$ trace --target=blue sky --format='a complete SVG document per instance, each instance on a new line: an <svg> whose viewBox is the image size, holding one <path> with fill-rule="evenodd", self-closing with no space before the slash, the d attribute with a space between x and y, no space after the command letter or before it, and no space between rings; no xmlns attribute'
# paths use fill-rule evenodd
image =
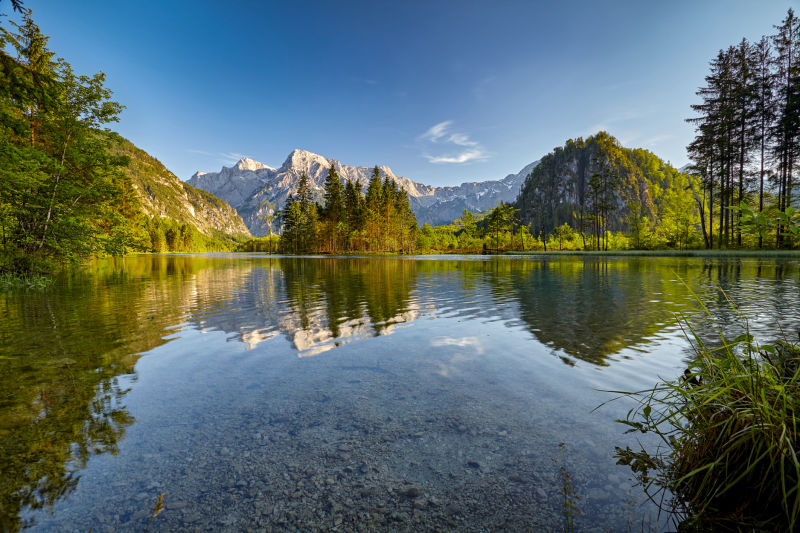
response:
<svg viewBox="0 0 800 533"><path fill-rule="evenodd" d="M464 2L456 1L357 2L153 1L149 2L25 0L43 31L51 37L50 46L82 73L106 72L108 85L127 108L113 128L160 160L184 180L197 170L214 171L244 155L278 167L293 148L302 148L354 165L388 164L397 174L437 186L506 176L571 139L605 129L628 146L647 148L679 167L687 162L685 147L692 139L692 127L685 123L710 60L720 48L769 33L795 2L776 0L549 2L521 1ZM9 11L9 0L0 0L0 11Z"/></svg>

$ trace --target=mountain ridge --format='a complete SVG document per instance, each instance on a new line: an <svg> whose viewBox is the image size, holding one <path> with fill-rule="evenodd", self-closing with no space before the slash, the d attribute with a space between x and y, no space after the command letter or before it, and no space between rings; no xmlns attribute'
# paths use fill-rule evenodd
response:
<svg viewBox="0 0 800 533"><path fill-rule="evenodd" d="M115 154L126 156L130 163L121 169L129 176L143 214L151 219L166 218L181 223L189 224L202 234L212 238L219 238L225 235L242 239L251 237L249 230L233 208L229 204L205 190L194 187L189 183L181 180L170 171L159 161L120 135L111 133L112 149Z"/></svg>
<svg viewBox="0 0 800 533"><path fill-rule="evenodd" d="M270 231L263 223L264 215L273 215L282 208L289 194L295 194L300 175L304 173L308 176L310 185L315 198L321 202L324 182L330 168L334 166L343 182L350 179L366 188L375 167L346 165L337 160L305 150L294 148L280 167L274 168L249 158L242 158L230 167L223 166L219 172L196 172L187 181L190 185L205 190L226 201L239 213L253 235L263 235ZM458 185L436 187L415 181L405 176L397 176L387 165L377 165L382 175L394 181L408 193L411 208L415 213L420 224L427 223L435 225L448 223L462 214L463 210L482 211L493 208L497 203L514 201L526 177L539 161L527 165L519 172L498 180L466 181ZM277 224L272 223L272 229L277 229Z"/></svg>

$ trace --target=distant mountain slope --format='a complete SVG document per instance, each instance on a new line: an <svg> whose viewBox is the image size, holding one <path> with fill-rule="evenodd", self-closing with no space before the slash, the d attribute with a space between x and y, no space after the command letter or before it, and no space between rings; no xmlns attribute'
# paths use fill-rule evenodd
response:
<svg viewBox="0 0 800 533"><path fill-rule="evenodd" d="M224 201L204 190L192 186L180 180L160 162L119 135L111 134L114 141L114 151L129 158L129 166L122 168L130 176L132 184L145 214L149 217L165 217L182 224L189 224L205 235L212 237L232 236L238 238L247 238L252 235L236 211Z"/></svg>
<svg viewBox="0 0 800 533"><path fill-rule="evenodd" d="M304 173L308 176L312 189L321 201L324 181L331 166L335 167L343 181L350 179L366 187L372 174L373 167L344 165L339 161L299 149L292 151L281 166L276 169L244 157L232 167L224 167L217 173L196 172L188 181L190 185L206 190L228 202L238 211L253 234L262 236L267 232L261 218L266 214L273 214L283 206L289 194L295 193L300 175ZM493 208L498 202L509 202L514 200L525 177L537 163L532 163L517 174L512 174L501 180L465 183L455 187L435 187L416 182L406 177L397 177L388 166L379 166L383 175L393 180L409 194L411 208L415 213L419 223L440 224L447 223L460 216L463 210L482 211Z"/></svg>
<svg viewBox="0 0 800 533"><path fill-rule="evenodd" d="M421 197L412 198L411 206L415 213L420 224L427 222L432 225L439 225L449 223L462 215L464 209L474 212L487 211L495 207L499 202L507 203L515 201L526 178L537 165L539 160L529 164L516 174L510 174L501 180L490 180L478 182L468 182L452 187L435 187L433 195Z"/></svg>

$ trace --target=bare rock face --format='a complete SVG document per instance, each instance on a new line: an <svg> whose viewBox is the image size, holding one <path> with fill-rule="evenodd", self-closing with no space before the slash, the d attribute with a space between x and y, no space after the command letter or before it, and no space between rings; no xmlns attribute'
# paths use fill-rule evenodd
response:
<svg viewBox="0 0 800 533"><path fill-rule="evenodd" d="M236 209L254 235L265 235L269 229L263 220L265 215L272 215L283 207L288 196L296 192L300 176L304 173L308 176L311 189L321 202L325 179L331 167L335 167L343 182L349 179L359 184L365 189L373 172L373 167L345 165L336 160L303 150L294 149L280 167L276 169L245 157L231 167L224 167L217 173L196 172L188 181L190 185L207 191L224 200ZM483 211L493 208L500 202L514 201L525 178L537 163L532 163L516 174L511 174L501 180L464 183L455 187L434 187L417 182L405 177L397 177L388 166L379 166L382 177L387 177L408 193L411 207L419 223L440 224L447 223L460 216L464 209L472 211Z"/></svg>

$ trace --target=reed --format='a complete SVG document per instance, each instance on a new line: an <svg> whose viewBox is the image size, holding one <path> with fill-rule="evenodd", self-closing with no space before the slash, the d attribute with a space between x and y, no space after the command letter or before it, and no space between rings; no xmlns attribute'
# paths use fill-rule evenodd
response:
<svg viewBox="0 0 800 533"><path fill-rule="evenodd" d="M635 406L621 422L629 427L628 431L655 434L661 441L655 452L616 448L618 463L630 466L650 497L665 511L672 513L681 531L737 530L792 531L800 526L800 461L798 457L798 411L800 407L800 347L785 341L770 345L758 345L749 333L746 320L742 317L746 333L732 340L722 338L719 347L707 347L688 325L687 330L697 357L679 379L659 383L652 390L620 393L637 401Z"/></svg>
<svg viewBox="0 0 800 533"><path fill-rule="evenodd" d="M30 274L11 272L0 272L0 291L21 290L42 290L52 285L53 279L49 277L37 274Z"/></svg>

